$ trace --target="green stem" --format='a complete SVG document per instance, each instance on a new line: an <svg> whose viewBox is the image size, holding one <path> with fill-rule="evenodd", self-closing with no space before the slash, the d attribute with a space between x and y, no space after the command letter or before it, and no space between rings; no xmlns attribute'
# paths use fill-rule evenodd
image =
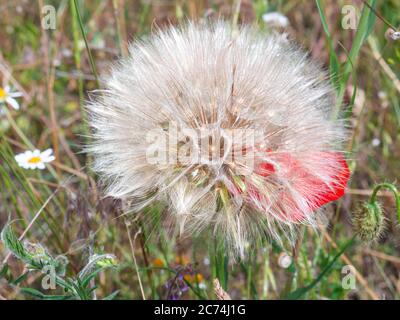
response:
<svg viewBox="0 0 400 320"><path fill-rule="evenodd" d="M72 19L71 20L72 26L73 46L74 56L74 60L76 68L79 73L78 78L78 90L80 102L81 105L84 100L83 81L81 63L79 44L79 32L77 22L78 18L77 17L77 12L75 9L74 3L71 0L70 5L70 10Z"/></svg>
<svg viewBox="0 0 400 320"><path fill-rule="evenodd" d="M346 88L346 85L350 76L352 68L354 67L356 58L361 48L363 43L368 35L369 19L372 12L369 6L373 7L374 0L369 0L368 5L370 6L364 5L362 11L360 20L358 25L356 34L346 62L344 68L343 74L340 86L336 105L334 111L333 117L337 119L341 105L342 105Z"/></svg>
<svg viewBox="0 0 400 320"><path fill-rule="evenodd" d="M8 121L11 126L16 133L25 144L27 146L32 150L36 149L35 147L30 141L27 137L18 126L11 114L8 110L7 108L4 108L6 115Z"/></svg>
<svg viewBox="0 0 400 320"><path fill-rule="evenodd" d="M100 85L100 84L94 61L92 56L91 51L89 47L88 42L84 28L82 20L77 2L77 0L73 0L74 5L76 12L79 25L81 30L82 36L84 40L85 46L88 53L89 59L93 74L94 74L98 88Z"/></svg>
<svg viewBox="0 0 400 320"><path fill-rule="evenodd" d="M400 195L398 190L393 184L389 183L380 183L374 187L373 192L370 198L370 204L374 204L376 201L377 194L378 192L381 188L385 188L389 190L393 193L395 200L397 213L397 217L399 224L400 222Z"/></svg>
<svg viewBox="0 0 400 320"><path fill-rule="evenodd" d="M226 249L225 241L217 238L215 241L215 273L216 279L217 277L220 282L221 286L224 290L227 290L228 284L228 270L229 258L228 254L229 254Z"/></svg>

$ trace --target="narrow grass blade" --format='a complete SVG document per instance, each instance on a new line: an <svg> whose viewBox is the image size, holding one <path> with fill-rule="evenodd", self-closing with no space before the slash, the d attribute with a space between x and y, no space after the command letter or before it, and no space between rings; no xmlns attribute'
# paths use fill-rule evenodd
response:
<svg viewBox="0 0 400 320"><path fill-rule="evenodd" d="M77 2L77 0L70 0L74 2L73 3L76 13L76 18L78 19L78 23L80 27L85 46L88 53L89 59L93 74L94 74L98 88L100 84L94 61L88 42L86 34L84 28L83 23Z"/></svg>

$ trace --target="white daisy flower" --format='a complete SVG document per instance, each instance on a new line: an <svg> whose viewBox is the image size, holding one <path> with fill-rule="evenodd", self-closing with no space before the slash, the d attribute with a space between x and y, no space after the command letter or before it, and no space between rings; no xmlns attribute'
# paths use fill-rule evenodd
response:
<svg viewBox="0 0 400 320"><path fill-rule="evenodd" d="M22 153L16 155L15 158L19 166L25 169L45 169L45 163L47 163L52 162L56 158L52 155L53 151L52 149L48 149L42 152L37 149L33 151L28 150Z"/></svg>
<svg viewBox="0 0 400 320"><path fill-rule="evenodd" d="M270 12L263 14L262 18L265 23L272 26L277 27L285 28L286 27L289 25L289 21L287 17L278 12Z"/></svg>
<svg viewBox="0 0 400 320"><path fill-rule="evenodd" d="M20 92L12 92L10 87L8 86L3 87L5 88L0 87L0 103L6 103L8 104L16 110L20 109L19 108L19 104L15 98L21 97L23 94Z"/></svg>

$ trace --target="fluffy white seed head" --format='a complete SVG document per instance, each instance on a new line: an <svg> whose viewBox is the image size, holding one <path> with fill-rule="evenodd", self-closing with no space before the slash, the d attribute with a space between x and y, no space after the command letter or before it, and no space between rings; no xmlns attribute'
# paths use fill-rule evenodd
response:
<svg viewBox="0 0 400 320"><path fill-rule="evenodd" d="M318 194L320 185L313 186L309 182L311 176L330 187L339 171L335 158L320 156L326 152L339 151L344 136L343 123L329 119L334 104L333 93L324 73L296 46L282 36L260 34L251 27L242 27L234 33L226 22L211 24L189 24L180 28L172 27L165 31L159 31L145 40L132 43L129 57L119 61L105 80L104 87L88 106L94 141L89 148L94 155L94 168L103 180L108 195L129 200L135 210L140 210L154 201L162 201L169 206L168 213L173 216L181 232L193 233L209 228L224 236L235 253L243 254L246 243L253 243L256 236L268 234L280 240L283 234L291 238L298 223L314 223L315 214L308 195Z"/></svg>

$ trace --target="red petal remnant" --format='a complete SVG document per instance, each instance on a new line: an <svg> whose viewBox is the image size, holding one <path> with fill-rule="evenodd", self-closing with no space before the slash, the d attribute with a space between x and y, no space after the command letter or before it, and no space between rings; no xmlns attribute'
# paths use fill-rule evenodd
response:
<svg viewBox="0 0 400 320"><path fill-rule="evenodd" d="M298 222L304 220L306 215L311 213L322 206L343 196L348 181L350 177L350 171L343 155L337 152L317 152L310 154L302 154L297 158L287 153L273 153L268 150L269 156L271 163L267 162L261 162L255 170L255 173L267 179L272 178L275 174L279 175L279 179L286 182L287 185L282 185L282 191L273 197L265 192L261 193L259 189L247 180L247 190L246 201L254 205L259 209L264 211L268 211L270 205L274 203L275 213L283 220L288 220L294 222ZM260 204L264 204L264 207L260 208Z"/></svg>

